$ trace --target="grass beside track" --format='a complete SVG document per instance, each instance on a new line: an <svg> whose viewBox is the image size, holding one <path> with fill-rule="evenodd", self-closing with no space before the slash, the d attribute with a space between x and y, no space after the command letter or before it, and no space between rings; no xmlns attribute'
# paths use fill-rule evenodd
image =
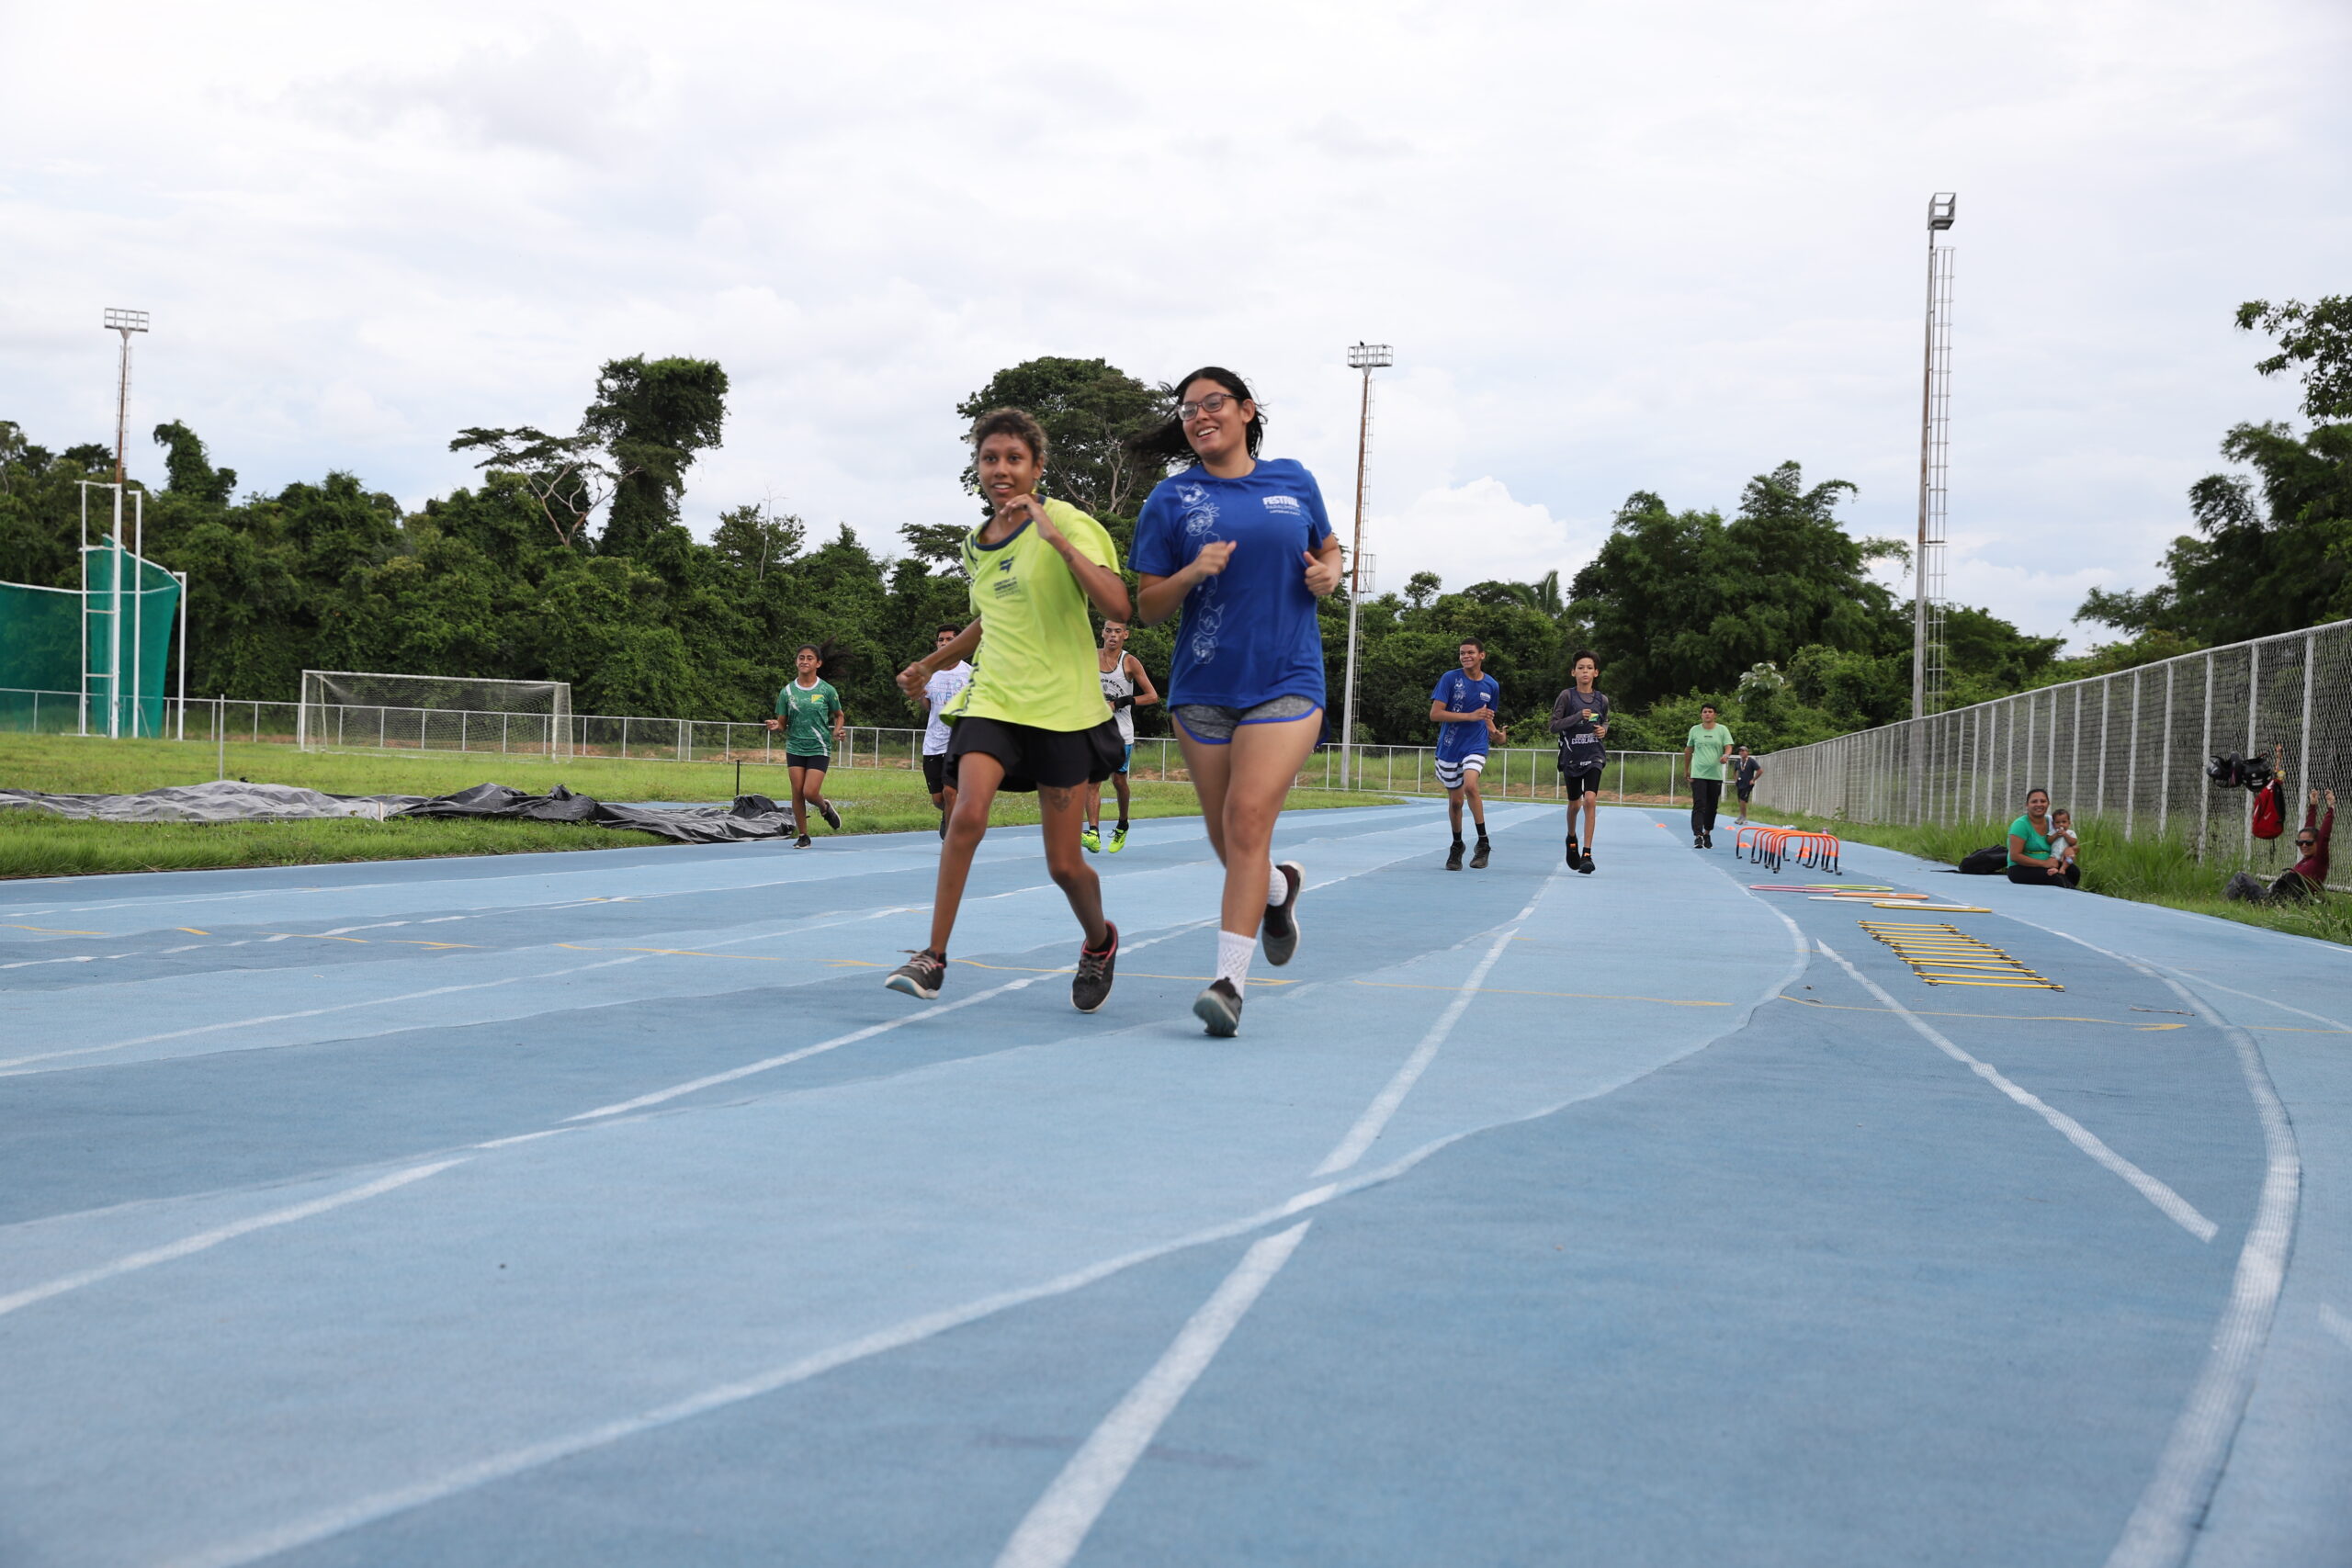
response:
<svg viewBox="0 0 2352 1568"><path fill-rule="evenodd" d="M2195 861L2186 840L2175 835L2124 839L2120 822L2077 818L2076 829L2082 840L2083 891L2163 906L2352 946L2352 908L2339 894L2298 905L2254 905L2225 900L2221 890L2235 866L2214 868ZM1758 820L1831 830L1842 839L1890 848L1950 866L1975 849L2006 841L2010 818L1952 826L1889 826L1811 818L1799 814L1758 812ZM2277 864L2255 873L2267 882L2291 862L2291 854L2283 852Z"/></svg>
<svg viewBox="0 0 2352 1568"><path fill-rule="evenodd" d="M656 835L574 825L499 820L418 819L198 824L74 822L27 810L0 811L0 878L161 870L207 869L633 847L668 843ZM491 781L541 795L559 784L605 801L724 802L734 797L735 765L458 753L306 753L278 743L232 743L225 753L228 776L346 795L443 795ZM0 787L60 794L125 794L214 779L219 759L209 743L0 735ZM930 829L938 820L919 773L902 768L835 768L829 777L828 796L842 809L844 833ZM1137 781L1134 786L1134 818L1194 815L1198 808L1190 784ZM788 802L789 784L784 766L744 762L741 789ZM1035 824L1038 818L1035 795L1000 795L990 818L993 825ZM1294 807L1372 806L1388 797L1302 790L1290 796Z"/></svg>

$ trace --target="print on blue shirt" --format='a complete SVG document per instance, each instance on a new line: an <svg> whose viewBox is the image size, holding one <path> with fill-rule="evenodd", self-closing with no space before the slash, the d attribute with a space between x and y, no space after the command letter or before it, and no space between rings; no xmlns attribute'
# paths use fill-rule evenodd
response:
<svg viewBox="0 0 2352 1568"><path fill-rule="evenodd" d="M1461 714L1496 708L1499 689L1496 677L1483 676L1475 681L1458 668L1441 677L1431 693L1431 701L1442 705L1448 711ZM1453 762L1472 755L1485 755L1488 751L1490 739L1487 723L1442 722L1435 755L1440 761Z"/></svg>
<svg viewBox="0 0 2352 1568"><path fill-rule="evenodd" d="M1167 698L1170 705L1200 704L1247 708L1286 695L1305 696L1319 705L1325 701L1323 650L1315 597L1306 585L1303 553L1314 551L1332 533L1316 479L1295 459L1266 459L1241 479L1221 479L1197 466L1156 485L1139 514L1129 564L1139 574L1168 578L1187 567L1205 543L1223 540L1238 546L1226 570L1193 586L1183 601Z"/></svg>

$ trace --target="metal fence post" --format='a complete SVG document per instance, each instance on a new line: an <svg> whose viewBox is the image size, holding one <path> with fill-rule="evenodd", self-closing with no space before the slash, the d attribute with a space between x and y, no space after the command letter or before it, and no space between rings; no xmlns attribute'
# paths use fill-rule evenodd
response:
<svg viewBox="0 0 2352 1568"><path fill-rule="evenodd" d="M2165 717L2160 771L2157 833L2160 838L2168 830L2169 776L2172 770L2176 664L2168 660L2165 664Z"/></svg>
<svg viewBox="0 0 2352 1568"><path fill-rule="evenodd" d="M2256 756L2258 745L2257 729L2261 642L2256 641L2248 647L2249 668L2246 705L2246 755L2250 759ZM2251 828L2253 801L2250 792L2240 810L2242 831L2241 859L2251 861L2253 841Z"/></svg>

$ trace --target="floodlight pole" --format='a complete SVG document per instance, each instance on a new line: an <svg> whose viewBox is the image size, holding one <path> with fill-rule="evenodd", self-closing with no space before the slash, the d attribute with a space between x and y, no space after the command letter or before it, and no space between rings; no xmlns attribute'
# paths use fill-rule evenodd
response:
<svg viewBox="0 0 2352 1568"><path fill-rule="evenodd" d="M1936 400L1942 256L1939 254L1936 235L1951 228L1956 217L1955 193L1932 194L1928 213L1928 262L1923 380L1922 432L1917 535L1914 561L1914 657L1911 713L1913 719L1928 717L1931 549L1940 550L1943 542L1938 519L1932 519L1937 415Z"/></svg>
<svg viewBox="0 0 2352 1568"><path fill-rule="evenodd" d="M133 333L149 332L149 313L145 311L107 308L104 314L105 329L117 331L121 340L119 375L118 423L114 483L119 487L124 483L127 427L127 407L131 359L130 340Z"/></svg>
<svg viewBox="0 0 2352 1568"><path fill-rule="evenodd" d="M1358 615L1364 584L1362 562L1366 502L1370 394L1373 369L1393 366L1392 346L1360 342L1349 350L1349 366L1361 371L1360 426L1352 540L1348 558L1349 616L1345 666L1340 765L1340 787L1351 787L1356 728L1355 716L1358 653Z"/></svg>

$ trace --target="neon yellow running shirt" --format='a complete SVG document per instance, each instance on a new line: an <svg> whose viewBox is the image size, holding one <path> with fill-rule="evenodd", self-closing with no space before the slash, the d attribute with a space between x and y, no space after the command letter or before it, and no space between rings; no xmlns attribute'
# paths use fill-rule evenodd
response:
<svg viewBox="0 0 2352 1568"><path fill-rule="evenodd" d="M981 716L1063 733L1089 729L1113 716L1101 688L1095 639L1085 594L1067 562L1026 521L1012 536L993 547L981 545L979 529L967 537L962 553L973 615L983 623L982 643L970 682L948 705L946 717ZM1116 547L1098 521L1065 502L1048 499L1043 503L1053 525L1084 558L1115 571L1118 568Z"/></svg>

